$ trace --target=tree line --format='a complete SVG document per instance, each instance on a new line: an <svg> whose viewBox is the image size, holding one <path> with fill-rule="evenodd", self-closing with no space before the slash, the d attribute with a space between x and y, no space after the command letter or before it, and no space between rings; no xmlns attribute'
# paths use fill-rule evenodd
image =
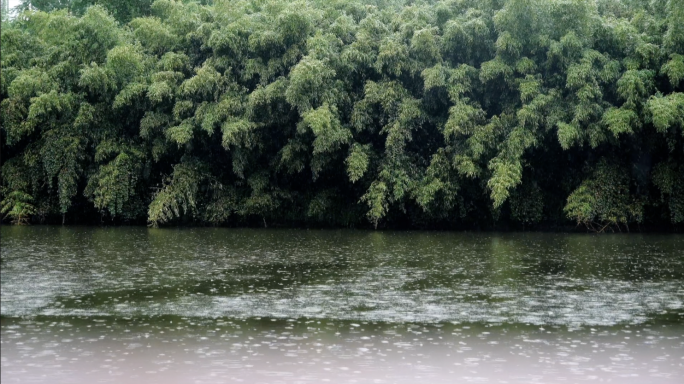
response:
<svg viewBox="0 0 684 384"><path fill-rule="evenodd" d="M684 0L238 0L188 1L24 0L21 14L2 25L0 129L2 157L1 211L16 223L38 222L227 225L301 225L351 227L528 228L577 224L596 231L625 230L636 225L669 227L684 222Z"/></svg>

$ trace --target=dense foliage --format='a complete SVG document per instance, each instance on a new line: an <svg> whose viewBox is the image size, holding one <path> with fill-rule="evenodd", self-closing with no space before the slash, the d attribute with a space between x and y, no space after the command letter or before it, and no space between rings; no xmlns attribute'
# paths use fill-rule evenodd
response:
<svg viewBox="0 0 684 384"><path fill-rule="evenodd" d="M47 220L86 221L98 216L104 222L160 224L390 226L473 228L477 227L582 224L594 230L623 229L638 223L669 225L684 222L684 0L423 0L216 0L212 2L173 1L45 1L42 9L35 0L33 8L55 11L27 11L2 28L1 128L2 142L2 211L19 222Z"/></svg>

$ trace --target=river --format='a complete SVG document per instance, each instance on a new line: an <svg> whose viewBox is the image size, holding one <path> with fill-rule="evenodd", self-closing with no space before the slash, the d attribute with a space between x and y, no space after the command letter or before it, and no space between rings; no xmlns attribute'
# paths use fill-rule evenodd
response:
<svg viewBox="0 0 684 384"><path fill-rule="evenodd" d="M20 227L1 227L1 383L215 383L563 383L588 382L642 383L681 383L684 376L684 235L626 234L603 235L536 233L479 233L195 228L183 229L59 227L51 226Z"/></svg>

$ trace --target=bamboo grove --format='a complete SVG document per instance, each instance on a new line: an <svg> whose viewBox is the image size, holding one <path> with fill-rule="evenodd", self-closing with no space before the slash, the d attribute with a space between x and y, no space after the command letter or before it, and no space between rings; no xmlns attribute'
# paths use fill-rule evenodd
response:
<svg viewBox="0 0 684 384"><path fill-rule="evenodd" d="M639 226L675 227L684 221L684 0L451 0L437 1L365 0L220 0L201 2L158 0L122 10L111 6L137 2L80 1L80 9L63 0L28 10L2 25L1 131L2 145L2 213L15 222L126 223L157 225L270 225L443 228L528 228L579 224L593 230L625 230Z"/></svg>

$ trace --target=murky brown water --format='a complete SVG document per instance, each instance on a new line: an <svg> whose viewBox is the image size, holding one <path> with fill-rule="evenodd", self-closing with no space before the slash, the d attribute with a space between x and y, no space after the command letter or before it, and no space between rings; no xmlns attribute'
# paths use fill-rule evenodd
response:
<svg viewBox="0 0 684 384"><path fill-rule="evenodd" d="M538 383L612 382L619 383L681 383L684 376L684 235L669 235L468 234L458 233L272 230L108 228L2 227L1 304L2 382L53 383L451 383L455 382Z"/></svg>

